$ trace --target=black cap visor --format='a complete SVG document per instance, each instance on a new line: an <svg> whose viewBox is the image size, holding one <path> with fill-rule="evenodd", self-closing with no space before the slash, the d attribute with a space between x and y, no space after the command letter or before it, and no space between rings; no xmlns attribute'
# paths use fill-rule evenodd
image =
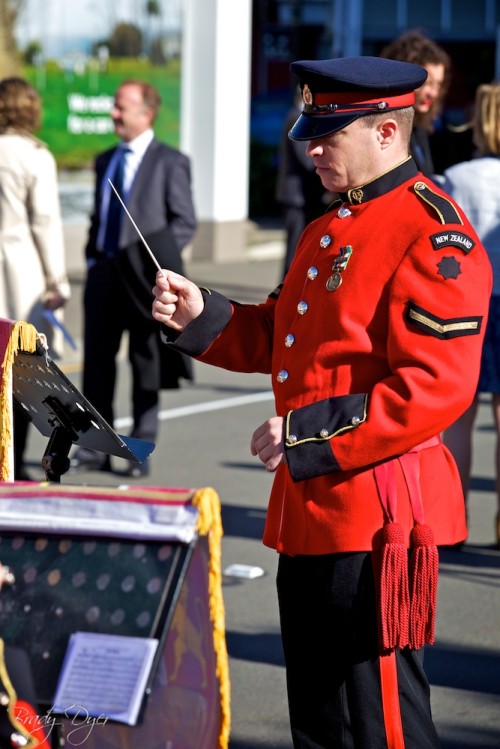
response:
<svg viewBox="0 0 500 749"><path fill-rule="evenodd" d="M313 140L330 134L346 127L361 116L368 114L367 112L356 114L335 114L337 115L325 114L320 115L314 114L302 113L294 124L289 132L289 138L296 141Z"/></svg>

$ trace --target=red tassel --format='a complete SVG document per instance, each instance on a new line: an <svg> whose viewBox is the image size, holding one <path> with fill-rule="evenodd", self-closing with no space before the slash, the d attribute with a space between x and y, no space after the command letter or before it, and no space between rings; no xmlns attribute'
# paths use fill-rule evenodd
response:
<svg viewBox="0 0 500 749"><path fill-rule="evenodd" d="M9 713L9 719L15 729L14 733L17 737L19 743L15 744L11 737L11 746L23 746L27 749L50 749L51 743L46 735L45 729L43 723L43 719L38 716L32 705L22 700L18 700L13 704L12 713Z"/></svg>
<svg viewBox="0 0 500 749"><path fill-rule="evenodd" d="M412 543L413 549L410 561L410 596L411 602L410 611L409 644L412 649L418 649L427 644L433 644L435 640L435 630L439 561L438 551L434 541L433 532L427 524L416 524L412 532Z"/></svg>
<svg viewBox="0 0 500 749"><path fill-rule="evenodd" d="M408 580L408 553L404 540L404 535L401 525L393 522L384 526L380 578L380 597L379 606L381 647L383 651L403 648L408 645L409 629L409 605L410 607Z"/></svg>

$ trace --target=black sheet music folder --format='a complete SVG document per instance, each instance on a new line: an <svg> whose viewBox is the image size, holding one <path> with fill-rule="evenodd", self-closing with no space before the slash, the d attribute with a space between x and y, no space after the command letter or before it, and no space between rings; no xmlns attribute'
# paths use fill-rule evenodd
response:
<svg viewBox="0 0 500 749"><path fill-rule="evenodd" d="M41 345L37 344L35 353L19 351L14 358L12 370L12 381L13 397L41 434L51 438L42 462L49 480L57 481L69 468L68 452L73 444L129 460L143 462L151 453L156 445L151 442L117 434L63 373Z"/></svg>

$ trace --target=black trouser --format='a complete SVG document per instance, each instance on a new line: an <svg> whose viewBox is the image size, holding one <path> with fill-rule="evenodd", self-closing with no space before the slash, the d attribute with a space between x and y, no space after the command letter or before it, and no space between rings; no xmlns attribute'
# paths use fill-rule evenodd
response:
<svg viewBox="0 0 500 749"><path fill-rule="evenodd" d="M13 426L14 448L14 476L15 480L22 480L25 467L25 453L27 445L30 419L21 406L14 400L13 405Z"/></svg>
<svg viewBox="0 0 500 749"><path fill-rule="evenodd" d="M294 256L296 248L302 233L308 224L310 223L323 213L326 208L319 199L300 207L291 205L285 206L283 214L286 233L286 245L285 256L283 266L283 276L287 273Z"/></svg>
<svg viewBox="0 0 500 749"><path fill-rule="evenodd" d="M157 340L158 330L154 320L145 321L137 310L112 261L104 258L89 270L84 297L85 306L83 394L112 427L114 418L113 403L117 373L116 362L123 334L127 329L129 336L129 359L132 370L133 436L153 440L157 437L160 381L160 364Z"/></svg>
<svg viewBox="0 0 500 749"><path fill-rule="evenodd" d="M367 553L355 553L296 557L280 556L277 583L283 645L287 672L287 684L291 729L294 749L387 749L382 702L377 636L376 605L371 555ZM402 725L406 749L437 749L440 745L431 717L429 685L422 666L423 652L406 650L396 653L398 685Z"/></svg>

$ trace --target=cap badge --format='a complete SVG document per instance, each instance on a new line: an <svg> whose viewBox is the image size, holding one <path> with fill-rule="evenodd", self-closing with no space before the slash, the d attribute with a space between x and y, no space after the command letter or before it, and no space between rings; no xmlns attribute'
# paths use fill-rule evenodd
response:
<svg viewBox="0 0 500 749"><path fill-rule="evenodd" d="M304 104L308 105L312 105L313 103L313 95L308 85L306 83L303 88L303 98Z"/></svg>
<svg viewBox="0 0 500 749"><path fill-rule="evenodd" d="M340 287L342 280L341 272L345 270L353 252L352 246L348 245L344 247L340 247L338 256L336 257L332 266L332 273L326 281L326 287L329 292L334 291Z"/></svg>

